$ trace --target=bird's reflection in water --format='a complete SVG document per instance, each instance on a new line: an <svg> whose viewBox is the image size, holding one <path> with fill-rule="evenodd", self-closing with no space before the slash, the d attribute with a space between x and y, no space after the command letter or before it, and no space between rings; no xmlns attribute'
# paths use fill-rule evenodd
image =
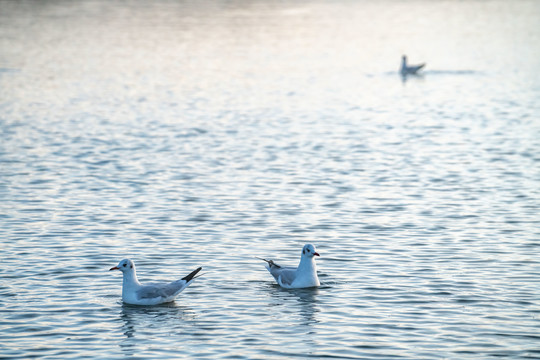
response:
<svg viewBox="0 0 540 360"><path fill-rule="evenodd" d="M406 83L409 79L424 80L424 75L423 73L413 74L408 74L404 73L406 74L399 74L401 78L403 84L407 84Z"/></svg>
<svg viewBox="0 0 540 360"><path fill-rule="evenodd" d="M317 315L320 311L317 297L319 296L320 288L315 287L311 288L293 289L285 289L273 283L270 287L271 302L267 305L274 307L278 307L284 305L296 309L296 312L300 315L302 322L298 325L310 325L318 323Z"/></svg>
<svg viewBox="0 0 540 360"><path fill-rule="evenodd" d="M164 304L152 306L140 306L136 305L122 304L120 318L123 322L122 329L125 338L120 344L120 346L127 356L133 356L137 353L136 349L158 336L166 336L175 333L186 332L186 326L190 327L196 317L193 311L188 307L171 302Z"/></svg>

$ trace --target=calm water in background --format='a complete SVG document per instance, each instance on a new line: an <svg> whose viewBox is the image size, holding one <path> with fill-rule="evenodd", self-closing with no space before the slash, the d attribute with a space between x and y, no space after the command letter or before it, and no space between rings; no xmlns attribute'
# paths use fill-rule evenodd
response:
<svg viewBox="0 0 540 360"><path fill-rule="evenodd" d="M274 1L114 2L98 1L0 1L0 358L191 358L277 359L290 358L433 359L540 358L540 215L540 3L536 1ZM173 280L202 264L205 273L172 304L154 307L134 307L121 304L121 274L106 271L124 257L135 259L141 281ZM318 261L322 287L314 290L283 290L275 286L256 255L295 265L303 243L314 242L322 256ZM412 62L428 62L424 76L401 79L396 72L403 52Z"/></svg>

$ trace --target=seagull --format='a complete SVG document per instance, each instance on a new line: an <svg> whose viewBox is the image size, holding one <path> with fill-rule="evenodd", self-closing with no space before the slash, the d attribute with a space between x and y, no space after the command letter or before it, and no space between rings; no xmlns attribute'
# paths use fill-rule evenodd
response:
<svg viewBox="0 0 540 360"><path fill-rule="evenodd" d="M116 270L120 270L123 274L122 299L125 303L135 305L155 305L174 301L177 295L185 289L194 280L195 276L202 268L201 266L183 278L169 283L156 283L143 285L138 281L134 262L129 259L124 259L119 262L117 266L110 268L109 271Z"/></svg>
<svg viewBox="0 0 540 360"><path fill-rule="evenodd" d="M425 63L424 63L417 65L408 65L407 62L407 56L403 55L400 70L401 75L412 75L417 74L417 72L425 66Z"/></svg>
<svg viewBox="0 0 540 360"><path fill-rule="evenodd" d="M272 260L268 260L260 258L259 259L267 262L266 268L275 279L280 286L287 289L298 288L318 287L320 284L317 274L317 269L314 256L321 256L316 251L314 246L310 244L306 244L303 248L300 262L297 268L293 267L283 267L277 264Z"/></svg>

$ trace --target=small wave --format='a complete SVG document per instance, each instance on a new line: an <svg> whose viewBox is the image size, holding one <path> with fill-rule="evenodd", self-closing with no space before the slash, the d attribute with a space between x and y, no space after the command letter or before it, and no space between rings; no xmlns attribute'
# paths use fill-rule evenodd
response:
<svg viewBox="0 0 540 360"><path fill-rule="evenodd" d="M484 73L479 71L463 69L464 70L427 70L422 73L426 75L434 75L453 76L476 75L484 75Z"/></svg>

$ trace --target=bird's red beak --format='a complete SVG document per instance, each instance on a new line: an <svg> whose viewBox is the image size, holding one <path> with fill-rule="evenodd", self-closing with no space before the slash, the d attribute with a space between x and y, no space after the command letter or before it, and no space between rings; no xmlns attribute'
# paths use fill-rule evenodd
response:
<svg viewBox="0 0 540 360"><path fill-rule="evenodd" d="M116 270L121 270L119 268L115 266L115 267L110 268L109 271Z"/></svg>
<svg viewBox="0 0 540 360"><path fill-rule="evenodd" d="M316 256L320 256L320 255L318 252L314 252L313 255Z"/></svg>

